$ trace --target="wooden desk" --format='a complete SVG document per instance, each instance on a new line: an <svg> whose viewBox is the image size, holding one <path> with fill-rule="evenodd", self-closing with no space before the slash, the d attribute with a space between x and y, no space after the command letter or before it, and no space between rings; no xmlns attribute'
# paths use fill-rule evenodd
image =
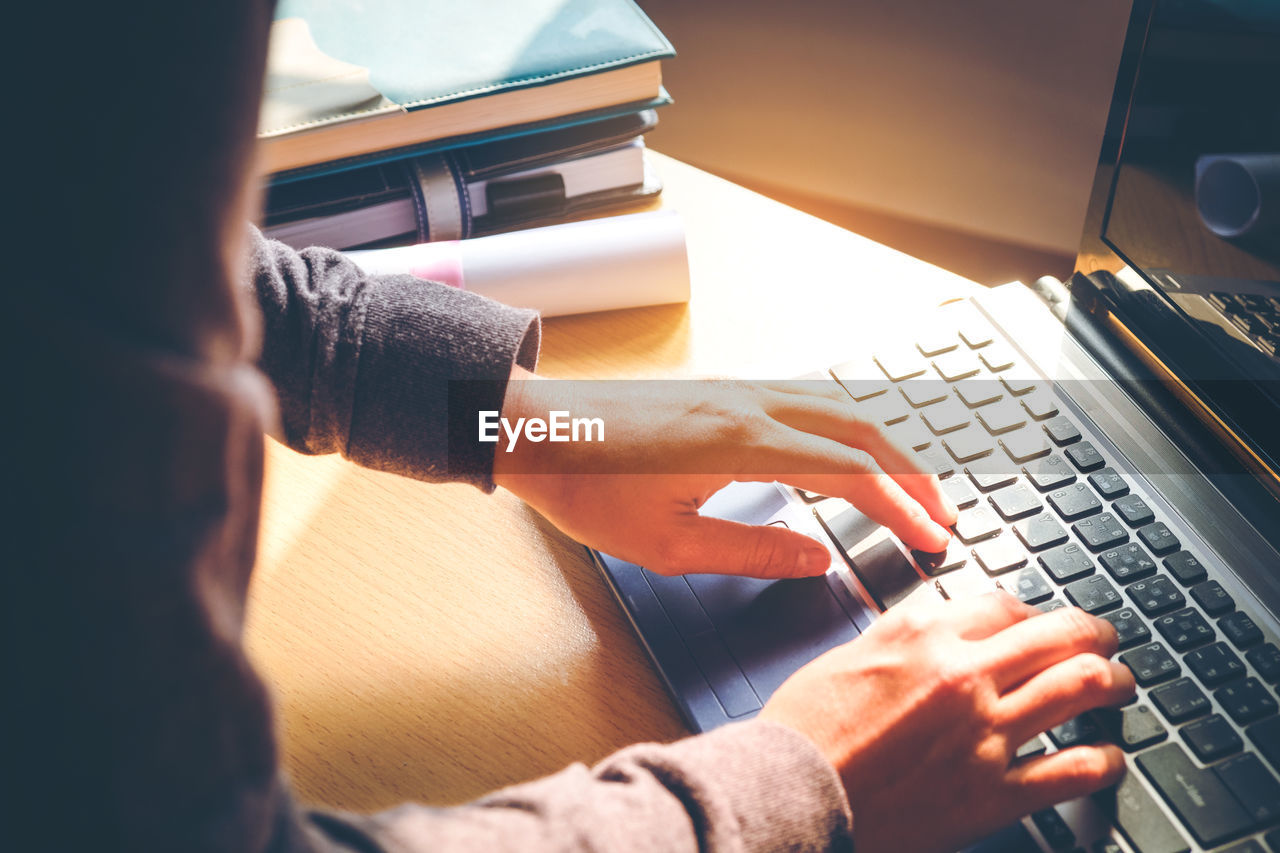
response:
<svg viewBox="0 0 1280 853"><path fill-rule="evenodd" d="M303 801L354 810L374 810L406 800L445 804L467 801L491 789L555 771L573 761L592 762L632 741L677 739L687 733L620 609L580 548L506 492L486 497L470 487L430 485L364 470L335 457L303 457L269 441L263 527L246 631L249 654L275 690L284 762ZM835 362L858 342L892 326L885 320L975 290L971 283L665 157L656 159L667 185L664 202L685 215L693 288L691 304L556 319L546 322L540 371L552 376L613 378L721 374L779 378Z"/></svg>

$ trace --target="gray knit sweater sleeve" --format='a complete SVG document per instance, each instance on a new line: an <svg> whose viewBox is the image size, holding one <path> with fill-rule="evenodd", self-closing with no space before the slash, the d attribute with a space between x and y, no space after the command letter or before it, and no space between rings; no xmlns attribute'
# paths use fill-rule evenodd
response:
<svg viewBox="0 0 1280 853"><path fill-rule="evenodd" d="M476 410L500 410L511 366L535 367L540 333L537 313L500 304L477 295L410 276L370 276L339 252L318 247L298 252L252 230L250 277L265 323L260 365L278 391L284 439L297 451L316 454L338 452L365 466L431 481L458 480L492 490L493 444L455 441L450 455L449 431L475 422Z"/></svg>

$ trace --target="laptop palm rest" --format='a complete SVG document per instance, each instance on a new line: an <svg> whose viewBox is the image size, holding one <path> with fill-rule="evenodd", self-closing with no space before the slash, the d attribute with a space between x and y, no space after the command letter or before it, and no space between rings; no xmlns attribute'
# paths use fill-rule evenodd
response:
<svg viewBox="0 0 1280 853"><path fill-rule="evenodd" d="M831 648L853 639L859 632L849 613L855 606L839 580L826 576L797 579L769 580L717 574L666 577L601 554L598 561L630 613L691 728L700 731L755 715L776 689L796 669ZM702 514L752 524L785 524L802 519L808 511L792 502L775 484L735 483L713 496L701 510Z"/></svg>

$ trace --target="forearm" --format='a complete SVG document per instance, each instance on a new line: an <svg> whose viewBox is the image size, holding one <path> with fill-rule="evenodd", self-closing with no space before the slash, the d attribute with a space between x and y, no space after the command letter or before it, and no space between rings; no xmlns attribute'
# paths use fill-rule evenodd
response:
<svg viewBox="0 0 1280 853"><path fill-rule="evenodd" d="M284 439L295 449L309 453L340 453L363 465L433 481L460 480L491 488L492 446L471 443L450 448L449 431L463 423L463 410L500 409L508 378L514 366L534 367L540 329L535 312L511 308L463 291L408 276L369 276L339 252L318 248L297 252L253 231L249 278L264 321L264 344L259 363L278 390Z"/></svg>
<svg viewBox="0 0 1280 853"><path fill-rule="evenodd" d="M809 741L790 729L771 723L753 721L668 745L642 744L614 754L590 769L578 764L547 778L499 791L471 804L448 810L408 805L366 818L346 817L340 825L323 816L321 826L355 829L390 853L430 850L632 850L693 851L848 850L852 820L836 773Z"/></svg>

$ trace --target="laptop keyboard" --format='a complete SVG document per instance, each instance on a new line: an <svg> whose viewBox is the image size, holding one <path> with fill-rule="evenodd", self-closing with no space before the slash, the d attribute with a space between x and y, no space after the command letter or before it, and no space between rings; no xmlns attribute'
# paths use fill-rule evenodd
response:
<svg viewBox="0 0 1280 853"><path fill-rule="evenodd" d="M1265 352L1275 358L1280 350L1280 298L1268 295L1224 292L1213 292L1208 297L1208 301L1248 338Z"/></svg>
<svg viewBox="0 0 1280 853"><path fill-rule="evenodd" d="M888 435L916 451L961 511L946 554L907 553L890 538L862 548L857 512L842 501L805 496L863 588L882 610L918 594L956 598L1001 588L1044 611L1074 605L1113 623L1121 641L1117 658L1134 672L1139 694L1128 706L1083 714L1023 746L1022 756L1107 740L1130 754L1130 773L1118 787L1092 798L1120 834L1081 838L1057 809L1032 815L1032 822L1053 850L1123 850L1120 840L1139 853L1205 849L1280 851L1280 726L1275 685L1280 681L1280 649L1209 571L1200 553L1143 493L1148 487L1125 471L1125 462L1077 419L1056 393L1054 385L1035 374L974 307L963 303L943 310L957 317L954 327L932 329L910 345L830 369L862 416L876 419Z"/></svg>

